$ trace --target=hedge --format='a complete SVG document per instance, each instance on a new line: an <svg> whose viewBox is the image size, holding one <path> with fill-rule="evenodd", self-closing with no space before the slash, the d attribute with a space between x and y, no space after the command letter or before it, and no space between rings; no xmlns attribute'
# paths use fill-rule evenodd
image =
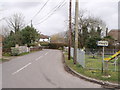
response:
<svg viewBox="0 0 120 90"><path fill-rule="evenodd" d="M61 49L59 48L63 49L64 46L67 46L67 44L63 43L49 43L49 48L52 49Z"/></svg>

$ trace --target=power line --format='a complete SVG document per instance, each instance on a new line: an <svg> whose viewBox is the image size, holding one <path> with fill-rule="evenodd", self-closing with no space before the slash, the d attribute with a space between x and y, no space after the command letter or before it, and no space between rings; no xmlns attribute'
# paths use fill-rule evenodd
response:
<svg viewBox="0 0 120 90"><path fill-rule="evenodd" d="M47 4L49 0L47 0L43 6L41 8L33 17L31 20L33 20L33 18L37 16Z"/></svg>
<svg viewBox="0 0 120 90"><path fill-rule="evenodd" d="M27 24L29 24L31 21L32 20L40 13L50 0L47 0L41 8L32 18Z"/></svg>
<svg viewBox="0 0 120 90"><path fill-rule="evenodd" d="M65 4L67 3L62 2L59 6L58 4L54 9L56 9L51 13L50 11L46 16L48 17L44 18L41 18L44 20L41 20L41 22L37 24L36 25L40 24L47 20L50 16L54 14L54 12L56 12L59 8L63 6L62 4L64 3Z"/></svg>
<svg viewBox="0 0 120 90"><path fill-rule="evenodd" d="M5 17L4 17L0 19L0 21L5 20L7 18Z"/></svg>
<svg viewBox="0 0 120 90"><path fill-rule="evenodd" d="M48 13L43 17L40 19L43 19L49 15L50 14L52 13L50 12L55 12L53 11L57 9L55 8L57 8L62 4L64 3L64 0L62 2L57 5Z"/></svg>
<svg viewBox="0 0 120 90"><path fill-rule="evenodd" d="M66 2L63 2L63 3L56 7L55 9L51 14L49 13L51 15L46 14L49 15L45 18L46 19L42 18L43 20L39 23L35 25L37 25L42 23L48 19L50 18L48 17L51 17L55 12L66 4Z"/></svg>

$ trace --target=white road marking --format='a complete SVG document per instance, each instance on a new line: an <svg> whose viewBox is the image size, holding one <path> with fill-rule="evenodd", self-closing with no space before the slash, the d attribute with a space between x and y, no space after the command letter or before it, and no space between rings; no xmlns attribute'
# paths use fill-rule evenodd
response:
<svg viewBox="0 0 120 90"><path fill-rule="evenodd" d="M33 63L28 63L28 64L16 71L17 72L15 72L11 74L14 75L22 70L27 67L31 64Z"/></svg>
<svg viewBox="0 0 120 90"><path fill-rule="evenodd" d="M44 56L41 56L37 58L36 61L37 61Z"/></svg>
<svg viewBox="0 0 120 90"><path fill-rule="evenodd" d="M14 75L22 70L27 67L31 64L33 63L28 63L28 64L24 66L15 72L11 74ZM44 56L41 56L36 59L35 60L37 61ZM49 52L46 52L48 53L45 53L46 56Z"/></svg>
<svg viewBox="0 0 120 90"><path fill-rule="evenodd" d="M45 55L49 54L47 53L49 52L45 53Z"/></svg>

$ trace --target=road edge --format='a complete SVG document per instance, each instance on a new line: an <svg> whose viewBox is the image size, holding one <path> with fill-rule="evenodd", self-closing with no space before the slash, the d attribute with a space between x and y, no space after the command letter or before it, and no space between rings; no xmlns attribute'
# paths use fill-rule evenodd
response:
<svg viewBox="0 0 120 90"><path fill-rule="evenodd" d="M64 53L62 51L62 59L63 57L62 61L64 66L65 71L66 71L71 74L77 77L85 80L88 81L98 84L102 85L103 88L114 88L119 89L120 87L120 85L118 84L112 83L105 81L99 80L85 76L77 72L71 68L66 64Z"/></svg>

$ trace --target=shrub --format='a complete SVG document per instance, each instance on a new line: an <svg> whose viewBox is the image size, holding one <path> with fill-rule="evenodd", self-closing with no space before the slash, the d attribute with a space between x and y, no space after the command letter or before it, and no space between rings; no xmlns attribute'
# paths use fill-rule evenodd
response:
<svg viewBox="0 0 120 90"><path fill-rule="evenodd" d="M49 46L49 42L40 42L40 45L43 46Z"/></svg>
<svg viewBox="0 0 120 90"><path fill-rule="evenodd" d="M65 45L66 47L66 44L62 43L49 43L49 48L52 49L62 49L62 51Z"/></svg>
<svg viewBox="0 0 120 90"><path fill-rule="evenodd" d="M11 53L3 53L3 56L11 56Z"/></svg>
<svg viewBox="0 0 120 90"><path fill-rule="evenodd" d="M11 51L12 49L11 53L12 51L11 55L14 56L18 56L19 54L19 49L17 48L12 48Z"/></svg>
<svg viewBox="0 0 120 90"><path fill-rule="evenodd" d="M32 46L36 46L38 44L34 43L30 43L29 45L28 43L28 47Z"/></svg>

